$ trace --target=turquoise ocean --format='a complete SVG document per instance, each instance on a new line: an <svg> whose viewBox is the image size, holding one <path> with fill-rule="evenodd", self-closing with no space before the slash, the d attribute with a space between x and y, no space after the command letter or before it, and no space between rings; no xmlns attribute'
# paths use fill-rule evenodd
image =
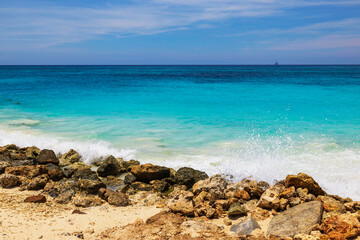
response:
<svg viewBox="0 0 360 240"><path fill-rule="evenodd" d="M110 154L115 156L177 168L187 166L203 170L210 174L221 173L233 177L235 181L248 177L273 183L289 174L304 172L314 177L328 193L352 197L355 201L360 199L360 66L0 66L0 145L13 144L53 149L61 154L72 148L80 152L84 161L89 163Z"/></svg>

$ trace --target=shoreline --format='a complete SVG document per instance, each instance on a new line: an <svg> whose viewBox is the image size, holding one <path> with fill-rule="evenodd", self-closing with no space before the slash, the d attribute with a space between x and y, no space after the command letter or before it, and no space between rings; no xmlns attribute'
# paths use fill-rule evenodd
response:
<svg viewBox="0 0 360 240"><path fill-rule="evenodd" d="M264 182L247 179L234 183L219 175L209 176L204 172L183 166L176 171L167 167L141 163L135 160L126 161L111 156L90 166L81 161L81 157L74 149L58 157L52 150L33 147L20 148L14 145L0 147L0 187L1 195L0 216L4 239L26 239L26 234L32 234L30 239L52 238L61 239L118 239L217 239L300 239L339 239L356 238L360 233L360 203L351 199L327 194L312 177L305 174L291 175L273 185ZM41 227L31 228L36 221L41 218ZM80 211L72 214L74 210ZM286 218L286 224L282 222ZM93 222L98 220L99 224Z"/></svg>

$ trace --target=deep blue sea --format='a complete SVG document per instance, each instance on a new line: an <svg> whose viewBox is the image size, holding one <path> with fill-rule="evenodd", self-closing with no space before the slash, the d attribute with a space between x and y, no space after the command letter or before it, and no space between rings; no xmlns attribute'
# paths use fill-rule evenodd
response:
<svg viewBox="0 0 360 240"><path fill-rule="evenodd" d="M0 145L14 143L23 146L36 145L43 148L50 148L60 152L65 152L72 148L80 152L87 163L110 154L127 159L134 158L146 162L174 167L189 166L206 171L210 174L221 173L231 175L237 180L247 177L273 182L282 179L289 173L305 172L313 176L329 193L352 197L360 201L360 66L0 66Z"/></svg>

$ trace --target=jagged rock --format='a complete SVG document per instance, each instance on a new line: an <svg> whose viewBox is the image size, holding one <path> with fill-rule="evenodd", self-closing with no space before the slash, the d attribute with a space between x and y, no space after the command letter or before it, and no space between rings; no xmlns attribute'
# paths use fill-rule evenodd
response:
<svg viewBox="0 0 360 240"><path fill-rule="evenodd" d="M255 218L257 221L261 221L269 218L270 216L270 211L257 207L252 211L251 212L251 216Z"/></svg>
<svg viewBox="0 0 360 240"><path fill-rule="evenodd" d="M140 162L136 160L125 161L121 159L123 161L119 161L122 167L126 169L127 171L131 171L131 168L136 165L140 165Z"/></svg>
<svg viewBox="0 0 360 240"><path fill-rule="evenodd" d="M5 174L0 175L0 183L1 187L5 188L9 188L13 187L18 186L21 184L20 178L12 174L5 173Z"/></svg>
<svg viewBox="0 0 360 240"><path fill-rule="evenodd" d="M39 155L41 150L38 148L33 146L31 147L26 148L25 155L27 158L28 159L36 159L38 155Z"/></svg>
<svg viewBox="0 0 360 240"><path fill-rule="evenodd" d="M221 175L215 175L205 180L201 180L197 182L193 185L193 191L196 195L203 191L207 192L215 199L213 200L225 198L225 194L224 192L226 188L228 183L227 182Z"/></svg>
<svg viewBox="0 0 360 240"><path fill-rule="evenodd" d="M248 192L250 196L250 198L255 199L259 199L261 196L269 186L270 185L265 182L261 181L258 183L257 181L248 179L244 179L244 180L234 185L238 189L242 189Z"/></svg>
<svg viewBox="0 0 360 240"><path fill-rule="evenodd" d="M10 152L11 159L14 161L25 160L28 158L26 157L25 153L19 152L15 151L17 152Z"/></svg>
<svg viewBox="0 0 360 240"><path fill-rule="evenodd" d="M244 190L237 190L234 194L233 196L237 198L242 199L248 201L246 200L250 200L250 196L248 192Z"/></svg>
<svg viewBox="0 0 360 240"><path fill-rule="evenodd" d="M36 190L43 189L48 181L49 181L49 179L48 175L44 174L39 176L38 176L32 179L28 185L27 188L29 190Z"/></svg>
<svg viewBox="0 0 360 240"><path fill-rule="evenodd" d="M56 202L61 204L65 204L69 203L72 199L72 198L75 194L75 191L71 189L67 189L63 191L55 198L55 200Z"/></svg>
<svg viewBox="0 0 360 240"><path fill-rule="evenodd" d="M257 229L261 229L259 225L256 220L252 217L248 217L242 222L235 225L231 227L230 231L234 232L239 235L243 235L250 234L253 230Z"/></svg>
<svg viewBox="0 0 360 240"><path fill-rule="evenodd" d="M59 181L60 180L64 177L64 173L63 172L60 168L59 166L52 164L48 164L47 163L46 168L48 172L48 174L50 178L51 179L55 181Z"/></svg>
<svg viewBox="0 0 360 240"><path fill-rule="evenodd" d="M329 218L322 223L320 227L322 231L323 232L328 235L329 239L346 239L357 236L360 234L360 223L358 217L360 217L352 214L340 214L342 215L337 215L333 217Z"/></svg>
<svg viewBox="0 0 360 240"><path fill-rule="evenodd" d="M138 181L140 181L148 183L153 180L160 180L164 178L170 177L170 169L162 166L158 166L150 164L146 164L142 165L134 165L131 169L131 173L135 176Z"/></svg>
<svg viewBox="0 0 360 240"><path fill-rule="evenodd" d="M60 159L60 165L64 166L68 165L72 163L79 162L81 157L79 154L79 153L72 149L70 149L67 153L63 154Z"/></svg>
<svg viewBox="0 0 360 240"><path fill-rule="evenodd" d="M298 175L289 175L286 177L285 184L286 187L294 186L296 188L307 188L309 192L315 195L316 196L321 195L325 195L325 193L316 181L310 176L303 173L299 173Z"/></svg>
<svg viewBox="0 0 360 240"><path fill-rule="evenodd" d="M130 173L126 173L125 177L124 178L124 183L127 184L131 184L136 181L136 177L132 174Z"/></svg>
<svg viewBox="0 0 360 240"><path fill-rule="evenodd" d="M26 203L45 203L46 201L46 197L42 195L35 195L37 196L32 196L28 197L23 201Z"/></svg>
<svg viewBox="0 0 360 240"><path fill-rule="evenodd" d="M166 181L162 180L154 180L150 182L151 185L153 190L157 192L164 192L168 190L169 186L169 185Z"/></svg>
<svg viewBox="0 0 360 240"><path fill-rule="evenodd" d="M282 210L282 211L286 209L289 203L289 200L284 198L281 198L280 201L280 210Z"/></svg>
<svg viewBox="0 0 360 240"><path fill-rule="evenodd" d="M294 186L291 186L291 187L284 189L280 194L280 198L288 199L294 197L298 196L297 195L297 193Z"/></svg>
<svg viewBox="0 0 360 240"><path fill-rule="evenodd" d="M96 194L100 188L106 188L106 185L98 179L93 180L91 179L79 179L78 181L80 189L85 191L88 193L92 194Z"/></svg>
<svg viewBox="0 0 360 240"><path fill-rule="evenodd" d="M172 212L176 213L180 213L184 215L191 216L195 215L194 214L194 207L193 202L192 200L194 196L192 192L183 190L176 188L170 195L173 199L169 200L168 206Z"/></svg>
<svg viewBox="0 0 360 240"><path fill-rule="evenodd" d="M4 173L6 168L11 167L12 165L10 162L6 161L0 161L0 174Z"/></svg>
<svg viewBox="0 0 360 240"><path fill-rule="evenodd" d="M112 190L116 190L120 188L120 187L124 185L124 181L116 177L112 176L107 176L107 177L102 179L101 181L106 185L106 187L111 189Z"/></svg>
<svg viewBox="0 0 360 240"><path fill-rule="evenodd" d="M75 171L73 168L69 167L65 167L64 169L63 167L63 173L66 178L68 178L72 177Z"/></svg>
<svg viewBox="0 0 360 240"><path fill-rule="evenodd" d="M208 175L204 172L198 170L194 170L193 168L186 167L182 167L176 172L175 177L175 181L180 185L185 185L189 188L190 188L197 182L201 180L204 180L208 178Z"/></svg>
<svg viewBox="0 0 360 240"><path fill-rule="evenodd" d="M297 188L296 191L297 195L301 198L300 199L304 200L309 193L308 189L306 188Z"/></svg>
<svg viewBox="0 0 360 240"><path fill-rule="evenodd" d="M18 175L26 177L31 178L44 174L45 174L48 172L46 166L42 165L38 165L34 166L22 166L12 167L8 167L5 169L5 173L13 174L14 175Z"/></svg>
<svg viewBox="0 0 360 240"><path fill-rule="evenodd" d="M36 159L37 163L40 164L46 164L51 163L57 165L59 164L59 160L56 156L54 152L55 151L45 149L41 151L39 155Z"/></svg>
<svg viewBox="0 0 360 240"><path fill-rule="evenodd" d="M352 201L354 202L349 202L344 204L344 205L346 209L347 210L351 212L355 212L360 210L360 201Z"/></svg>
<svg viewBox="0 0 360 240"><path fill-rule="evenodd" d="M98 206L102 204L102 202L100 198L93 196L89 195L87 196L77 196L73 198L74 205L77 207L82 207L84 208L94 206Z"/></svg>
<svg viewBox="0 0 360 240"><path fill-rule="evenodd" d="M138 191L150 191L152 190L152 186L149 184L141 182L135 182L131 184L131 188Z"/></svg>
<svg viewBox="0 0 360 240"><path fill-rule="evenodd" d="M257 205L258 207L268 209L272 209L276 210L280 208L280 193L279 189L275 188L269 188L263 193Z"/></svg>
<svg viewBox="0 0 360 240"><path fill-rule="evenodd" d="M319 200L323 203L324 211L329 212L345 213L346 212L346 208L345 208L344 204L343 204L339 201L338 201L331 197L327 196L318 196L318 200Z"/></svg>
<svg viewBox="0 0 360 240"><path fill-rule="evenodd" d="M110 175L115 176L119 175L120 173L125 172L121 167L117 159L114 158L116 157L110 156L99 166L99 167L97 170L98 175L102 177L105 177Z"/></svg>
<svg viewBox="0 0 360 240"><path fill-rule="evenodd" d="M101 189L100 189L98 193L99 197L105 200L110 204L116 206L126 206L130 204L130 202L128 196L123 193L119 192L117 192L107 189L103 188Z"/></svg>
<svg viewBox="0 0 360 240"><path fill-rule="evenodd" d="M88 167L83 167L76 169L73 175L73 178L80 179L78 178L87 179L98 179L98 177L95 171L93 171Z"/></svg>
<svg viewBox="0 0 360 240"><path fill-rule="evenodd" d="M301 199L298 197L293 197L295 198L290 198L289 201L290 206L293 207L300 204L301 203Z"/></svg>
<svg viewBox="0 0 360 240"><path fill-rule="evenodd" d="M268 228L267 235L271 234L280 237L292 237L298 234L309 234L312 229L314 225L319 223L322 216L323 208L321 202L317 201L303 203L287 210L272 218Z"/></svg>
<svg viewBox="0 0 360 240"><path fill-rule="evenodd" d="M228 212L228 216L245 216L247 213L247 211L244 206L243 206L239 203L236 203L232 204L229 208Z"/></svg>

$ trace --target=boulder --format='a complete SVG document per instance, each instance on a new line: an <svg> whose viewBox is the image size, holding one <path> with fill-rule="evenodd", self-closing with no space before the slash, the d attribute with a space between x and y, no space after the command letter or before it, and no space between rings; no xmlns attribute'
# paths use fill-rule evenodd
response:
<svg viewBox="0 0 360 240"><path fill-rule="evenodd" d="M242 189L249 193L251 199L259 199L261 196L269 186L270 185L262 181L258 182L254 180L246 179L244 179L244 180L234 185L238 189Z"/></svg>
<svg viewBox="0 0 360 240"><path fill-rule="evenodd" d="M269 188L263 193L257 205L258 207L266 209L272 209L276 210L280 208L280 194L279 189L275 188Z"/></svg>
<svg viewBox="0 0 360 240"><path fill-rule="evenodd" d="M110 175L115 176L119 175L121 173L127 171L122 169L117 159L114 158L116 157L110 156L99 166L99 167L97 170L98 175L102 177L105 177Z"/></svg>
<svg viewBox="0 0 360 240"><path fill-rule="evenodd" d="M318 201L314 201L310 202L304 203L289 209L274 217L271 220L267 231L267 235L271 234L280 237L293 237L298 234L309 234L313 227L315 225L319 223L321 219L323 210L322 203Z"/></svg>
<svg viewBox="0 0 360 240"><path fill-rule="evenodd" d="M103 182L98 179L93 180L89 179L79 179L78 181L80 189L90 194L96 194L100 188L106 188L106 186Z"/></svg>
<svg viewBox="0 0 360 240"><path fill-rule="evenodd" d="M22 166L12 167L8 167L5 169L5 173L22 176L26 177L31 178L44 174L48 174L46 173L48 172L46 166L42 165L37 165L35 166Z"/></svg>
<svg viewBox="0 0 360 240"><path fill-rule="evenodd" d="M65 167L62 169L64 176L64 177L68 178L72 177L75 171L76 170L70 167Z"/></svg>
<svg viewBox="0 0 360 240"><path fill-rule="evenodd" d="M118 159L122 167L126 169L127 171L131 171L131 168L136 165L140 165L140 162L136 160L134 160L124 161L124 160L120 158L121 159Z"/></svg>
<svg viewBox="0 0 360 240"><path fill-rule="evenodd" d="M157 192L164 192L168 190L169 186L169 185L166 181L162 180L154 180L150 182L151 185L153 190Z"/></svg>
<svg viewBox="0 0 360 240"><path fill-rule="evenodd" d="M349 202L344 204L345 207L347 211L354 212L359 211L360 209L360 201L352 201L354 202Z"/></svg>
<svg viewBox="0 0 360 240"><path fill-rule="evenodd" d="M128 196L123 193L110 190L109 189L101 188L98 193L99 197L105 200L110 204L116 206L126 206L130 204L130 202Z"/></svg>
<svg viewBox="0 0 360 240"><path fill-rule="evenodd" d="M234 203L232 204L231 204L228 211L228 215L229 217L238 216L245 216L247 215L247 211L244 206L239 203Z"/></svg>
<svg viewBox="0 0 360 240"><path fill-rule="evenodd" d="M177 184L181 185L185 185L189 188L190 188L197 182L201 180L204 180L208 178L208 176L205 172L197 170L195 170L192 168L186 167L182 167L176 172L175 176L175 180Z"/></svg>
<svg viewBox="0 0 360 240"><path fill-rule="evenodd" d="M124 183L127 184L131 184L136 181L136 177L132 174L130 173L126 173L125 177L124 178Z"/></svg>
<svg viewBox="0 0 360 240"><path fill-rule="evenodd" d="M40 154L41 150L39 148L32 146L34 147L30 147L26 148L25 155L27 158L28 159L36 159L39 154Z"/></svg>
<svg viewBox="0 0 360 240"><path fill-rule="evenodd" d="M105 184L107 188L109 188L113 190L117 190L118 189L122 186L124 185L124 181L119 178L112 176L107 176L107 177L102 179L101 181Z"/></svg>
<svg viewBox="0 0 360 240"><path fill-rule="evenodd" d="M69 165L71 163L79 162L81 157L79 154L79 153L72 149L70 149L67 153L63 154L60 159L60 163L63 165Z"/></svg>
<svg viewBox="0 0 360 240"><path fill-rule="evenodd" d="M328 235L329 239L346 239L358 236L360 233L360 223L358 217L360 217L353 214L340 214L342 215L337 215L333 217L329 218L322 223L320 227L322 231L323 232Z"/></svg>
<svg viewBox="0 0 360 240"><path fill-rule="evenodd" d="M194 214L194 205L192 200L194 196L192 192L183 190L177 188L169 195L172 199L168 202L168 206L171 211L175 213L180 213L187 216L193 216Z"/></svg>
<svg viewBox="0 0 360 240"><path fill-rule="evenodd" d="M328 212L345 213L346 211L345 205L340 202L341 201L336 200L333 198L329 196L318 196L318 200L320 200L323 204L324 211Z"/></svg>
<svg viewBox="0 0 360 240"><path fill-rule="evenodd" d="M316 196L321 195L325 195L325 193L323 190L315 180L310 176L303 173L299 173L298 175L289 175L286 177L285 184L286 187L294 186L296 188L307 188L309 192L315 195Z"/></svg>
<svg viewBox="0 0 360 240"><path fill-rule="evenodd" d="M93 196L89 195L87 196L77 196L73 198L73 202L76 207L81 207L85 208L87 207L98 206L102 204L103 203L100 198Z"/></svg>
<svg viewBox="0 0 360 240"><path fill-rule="evenodd" d="M59 160L56 156L54 152L55 151L45 149L41 151L39 155L36 159L37 163L40 164L46 164L51 163L57 165L59 164Z"/></svg>
<svg viewBox="0 0 360 240"><path fill-rule="evenodd" d="M54 164L48 164L47 163L46 168L48 172L49 177L54 181L58 181L62 179L64 176L64 174L60 167Z"/></svg>
<svg viewBox="0 0 360 240"><path fill-rule="evenodd" d="M238 235L243 235L250 234L253 230L257 229L261 229L259 225L255 219L251 216L247 218L242 222L237 224L231 227L230 231L234 232Z"/></svg>
<svg viewBox="0 0 360 240"><path fill-rule="evenodd" d="M248 192L244 190L237 190L234 194L233 196L237 198L242 199L248 201L246 200L250 200L250 196Z"/></svg>
<svg viewBox="0 0 360 240"><path fill-rule="evenodd" d="M12 174L5 173L5 174L0 175L0 183L1 187L5 188L9 188L18 186L22 183L21 182L19 178L19 177Z"/></svg>
<svg viewBox="0 0 360 240"><path fill-rule="evenodd" d="M150 191L152 190L152 186L149 184L141 182L134 182L131 184L131 188L137 191Z"/></svg>
<svg viewBox="0 0 360 240"><path fill-rule="evenodd" d="M34 195L36 196L31 196L26 198L24 201L26 203L45 203L46 201L46 197L43 195Z"/></svg>
<svg viewBox="0 0 360 240"><path fill-rule="evenodd" d="M98 179L98 177L95 171L93 171L88 167L83 167L76 169L76 170L73 175L73 178L78 179L80 178L85 179L90 179L94 180Z"/></svg>
<svg viewBox="0 0 360 240"><path fill-rule="evenodd" d="M75 191L71 189L66 189L60 193L55 199L55 202L62 204L66 204L70 202L71 201L73 196L75 195Z"/></svg>
<svg viewBox="0 0 360 240"><path fill-rule="evenodd" d="M213 200L225 198L225 194L224 192L228 184L225 178L224 178L220 175L215 175L205 180L201 180L197 182L193 185L193 193L198 194L204 191L209 193L213 199Z"/></svg>
<svg viewBox="0 0 360 240"><path fill-rule="evenodd" d="M138 181L140 181L148 183L153 180L160 180L164 178L170 177L170 169L162 166L158 166L150 164L146 164L142 165L134 165L131 169L131 173L135 176Z"/></svg>
<svg viewBox="0 0 360 240"><path fill-rule="evenodd" d="M29 190L36 190L43 189L48 181L49 181L49 179L48 175L44 174L39 176L38 176L32 179L28 185L27 188Z"/></svg>

